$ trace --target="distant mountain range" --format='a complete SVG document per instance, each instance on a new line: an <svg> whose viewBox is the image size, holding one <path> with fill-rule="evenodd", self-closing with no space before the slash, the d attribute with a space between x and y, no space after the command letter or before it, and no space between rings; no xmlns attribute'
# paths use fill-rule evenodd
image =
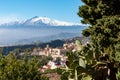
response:
<svg viewBox="0 0 120 80"><path fill-rule="evenodd" d="M36 37L28 39L23 39L16 42L15 44L20 44L18 43L23 44L28 44L41 43L48 42L52 40L54 40L61 39L59 40L63 39L67 39L72 38L77 36L81 36L80 35L79 33L61 33L57 34L48 36L40 37Z"/></svg>
<svg viewBox="0 0 120 80"><path fill-rule="evenodd" d="M16 49L24 50L27 49L32 49L36 47L45 48L47 44L48 45L50 45L48 46L54 48L59 47L63 47L63 44L66 43L71 43L77 41L75 40L79 40L83 43L81 44L86 44L84 43L89 42L90 38L89 40L89 37L85 37L81 36L82 37L77 37L65 39L60 39L62 40L58 39L47 42L43 43L27 44L23 45L18 45L8 46L2 47L3 49L3 53L6 55L10 53L10 52L15 50Z"/></svg>
<svg viewBox="0 0 120 80"><path fill-rule="evenodd" d="M2 24L0 24L0 37L1 35L0 42L0 46L14 45L23 44L29 44L37 42L47 42L52 40L61 39L65 39L74 37L79 36L81 35L81 31L86 28L88 27L84 25L79 23L66 22L53 19L52 19L45 17L40 17L36 16L34 17L33 18L22 21L18 21Z"/></svg>
<svg viewBox="0 0 120 80"><path fill-rule="evenodd" d="M46 26L83 26L83 24L78 23L66 22L53 19L52 19L45 17L40 17L37 16L33 17L33 18L22 21L17 21L8 23L0 24L0 27L5 27L10 26L14 27L15 26L22 26L20 27L25 26L37 26L41 27Z"/></svg>

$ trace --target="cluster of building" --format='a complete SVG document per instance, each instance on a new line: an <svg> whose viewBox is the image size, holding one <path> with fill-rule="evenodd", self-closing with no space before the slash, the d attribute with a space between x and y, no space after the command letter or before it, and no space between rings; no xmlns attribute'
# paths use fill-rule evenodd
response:
<svg viewBox="0 0 120 80"><path fill-rule="evenodd" d="M46 45L46 47L44 49L39 47L40 48L34 48L32 53L30 54L33 55L42 55L49 56L49 55L53 57L54 60L56 57L61 57L61 58L65 56L66 56L66 52L74 50L77 50L77 45L76 47L75 43L70 43L68 44L64 44L63 47L55 48L49 47L49 45Z"/></svg>
<svg viewBox="0 0 120 80"><path fill-rule="evenodd" d="M66 67L66 64L65 63L67 59L66 53L70 51L74 51L78 50L78 48L76 44L75 43L71 43L67 44L67 43L62 45L64 46L62 47L54 48L48 46L50 45L46 45L46 47L44 49L39 47L40 48L34 48L32 53L30 54L33 55L41 55L50 56L54 59L51 61L49 61L47 65L44 65L42 69L40 70L44 72L45 70L50 69L54 69L60 67ZM55 62L59 57L59 62L60 60L59 64Z"/></svg>

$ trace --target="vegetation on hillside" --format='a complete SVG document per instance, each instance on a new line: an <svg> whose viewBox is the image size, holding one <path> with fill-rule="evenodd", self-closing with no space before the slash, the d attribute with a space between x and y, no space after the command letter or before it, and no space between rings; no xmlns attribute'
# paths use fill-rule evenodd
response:
<svg viewBox="0 0 120 80"><path fill-rule="evenodd" d="M49 78L44 76L41 76L41 72L37 70L42 66L40 65L42 65L46 64L49 58L48 59L44 57L41 57L41 61L40 59L37 58L39 57L26 57L19 59L14 55L11 53L7 55L2 55L1 53L0 58L0 80L49 80Z"/></svg>

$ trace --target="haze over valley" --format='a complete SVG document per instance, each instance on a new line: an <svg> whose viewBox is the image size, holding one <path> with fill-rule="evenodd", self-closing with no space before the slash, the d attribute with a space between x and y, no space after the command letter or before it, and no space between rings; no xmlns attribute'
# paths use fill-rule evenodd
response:
<svg viewBox="0 0 120 80"><path fill-rule="evenodd" d="M52 19L45 17L40 17L37 16L33 17L33 18L22 21L17 21L1 24L0 25L0 37L1 35L0 42L0 46L16 45L21 44L31 44L37 42L46 42L57 39L65 39L74 37L79 36L81 35L81 31L86 28L86 26L78 23L74 23L61 21Z"/></svg>

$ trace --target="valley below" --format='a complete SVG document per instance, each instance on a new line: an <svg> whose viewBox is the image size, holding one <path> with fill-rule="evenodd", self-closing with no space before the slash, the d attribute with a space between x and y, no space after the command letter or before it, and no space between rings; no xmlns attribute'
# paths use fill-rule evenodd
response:
<svg viewBox="0 0 120 80"><path fill-rule="evenodd" d="M86 28L86 26L78 24L76 24L65 22L60 21L51 19L44 17L33 17L33 18L25 20L25 21L20 22L16 22L8 23L0 25L0 47L9 46L18 45L31 44L44 42L48 42L52 40L61 39L65 39L72 38L77 36L81 36L81 34L82 30Z"/></svg>

